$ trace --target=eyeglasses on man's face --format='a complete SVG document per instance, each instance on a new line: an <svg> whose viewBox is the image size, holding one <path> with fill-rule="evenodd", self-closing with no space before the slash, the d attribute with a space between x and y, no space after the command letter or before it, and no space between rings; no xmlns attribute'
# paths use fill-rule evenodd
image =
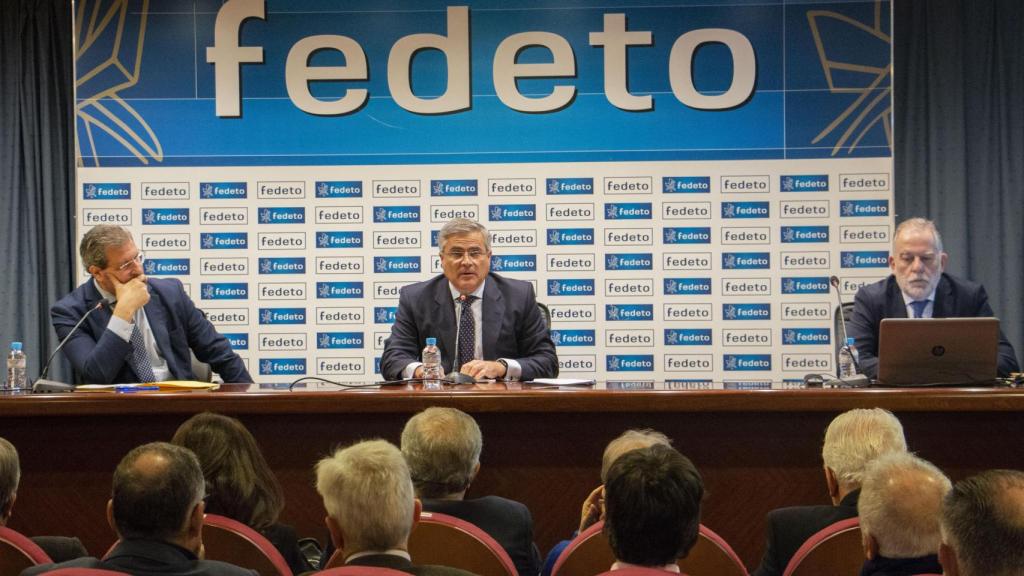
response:
<svg viewBox="0 0 1024 576"><path fill-rule="evenodd" d="M130 268L133 264L137 264L142 265L145 260L145 256L144 252L140 251L135 257L123 263L114 269L118 272L122 272Z"/></svg>
<svg viewBox="0 0 1024 576"><path fill-rule="evenodd" d="M477 248L472 248L468 250L456 249L449 250L443 253L444 256L455 261L461 260L466 256L473 260L477 260L487 255L488 251Z"/></svg>

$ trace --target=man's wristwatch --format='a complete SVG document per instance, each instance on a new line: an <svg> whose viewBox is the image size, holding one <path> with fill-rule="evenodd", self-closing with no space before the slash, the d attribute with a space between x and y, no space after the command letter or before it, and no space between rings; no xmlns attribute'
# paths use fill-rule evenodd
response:
<svg viewBox="0 0 1024 576"><path fill-rule="evenodd" d="M505 368L505 372L502 378L507 379L508 379L508 362L503 359L500 358L495 361L500 364Z"/></svg>

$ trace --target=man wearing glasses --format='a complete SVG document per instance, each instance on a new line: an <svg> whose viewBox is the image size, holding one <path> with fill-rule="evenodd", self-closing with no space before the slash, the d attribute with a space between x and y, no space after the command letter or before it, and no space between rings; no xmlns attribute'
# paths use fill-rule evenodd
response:
<svg viewBox="0 0 1024 576"><path fill-rule="evenodd" d="M902 318L994 317L984 286L943 273L949 256L943 250L941 237L934 223L923 218L911 218L901 223L896 229L889 264L892 274L887 278L860 288L855 297L855 307L849 323L848 334L853 337L860 357L859 364L862 373L873 378L877 376L878 362L878 339L881 320L887 317ZM1000 330L998 373L1001 378L1019 370L1014 350Z"/></svg>
<svg viewBox="0 0 1024 576"><path fill-rule="evenodd" d="M490 272L490 233L480 223L466 219L454 219L441 228L438 239L443 275L405 287L400 293L399 308L381 359L381 373L386 380L423 377L420 353L427 337L436 337L445 372L458 371L478 379L528 380L558 375L558 363L555 350L545 321L537 305L532 283L502 277Z"/></svg>
<svg viewBox="0 0 1024 576"><path fill-rule="evenodd" d="M59 339L63 340L89 311L99 306L74 333L64 346L63 352L86 383L132 383L195 379L191 365L190 348L198 359L208 364L227 382L253 382L243 363L233 351L229 343L194 305L178 279L147 278L143 272L144 255L136 246L129 231L117 226L97 225L85 234L79 247L83 264L92 277L51 307L51 319Z"/></svg>

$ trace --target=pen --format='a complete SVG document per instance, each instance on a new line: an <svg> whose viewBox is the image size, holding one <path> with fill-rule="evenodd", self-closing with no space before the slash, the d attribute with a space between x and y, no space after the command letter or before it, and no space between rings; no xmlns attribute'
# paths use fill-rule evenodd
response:
<svg viewBox="0 0 1024 576"><path fill-rule="evenodd" d="M127 386L119 386L115 387L115 392L122 393L131 393L143 391L155 391L159 390L159 386L139 386L129 385Z"/></svg>

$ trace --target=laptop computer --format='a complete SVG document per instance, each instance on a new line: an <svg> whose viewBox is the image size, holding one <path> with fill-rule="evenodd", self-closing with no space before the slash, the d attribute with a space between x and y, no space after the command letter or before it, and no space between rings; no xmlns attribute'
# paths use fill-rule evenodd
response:
<svg viewBox="0 0 1024 576"><path fill-rule="evenodd" d="M879 340L878 386L900 387L992 385L997 375L997 366L999 335L999 319L991 317L978 318L943 318L921 319L887 318L881 321Z"/></svg>

